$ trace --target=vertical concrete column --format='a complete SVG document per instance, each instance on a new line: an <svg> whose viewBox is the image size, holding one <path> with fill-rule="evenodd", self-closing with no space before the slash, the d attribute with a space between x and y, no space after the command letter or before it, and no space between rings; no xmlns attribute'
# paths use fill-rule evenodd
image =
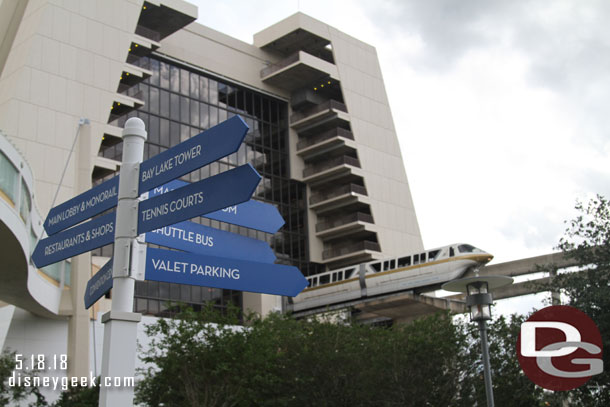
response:
<svg viewBox="0 0 610 407"><path fill-rule="evenodd" d="M133 377L135 372L137 325L141 318L141 314L133 313L133 301L135 281L131 265L133 256L138 256L139 251L131 249L136 245L138 222L138 196L139 166L142 161L144 144L147 136L143 121L134 117L126 121L123 133L123 154L121 167L116 215L113 263L113 286L111 311L101 317L104 324L104 338L102 368L102 385L100 389L99 407L133 406L133 387L107 387L103 385L106 379Z"/></svg>
<svg viewBox="0 0 610 407"><path fill-rule="evenodd" d="M88 252L72 258L71 269L70 295L72 308L72 314L69 320L68 329L68 369L67 373L69 377L89 377L89 312L85 309L83 300L87 282L91 275L91 253ZM91 173L93 167L91 149L91 126L88 120L81 119L75 153L75 195L85 192L91 188Z"/></svg>
<svg viewBox="0 0 610 407"><path fill-rule="evenodd" d="M560 291L556 290L555 291L551 291L551 299L552 305L561 305L561 298ZM557 276L557 269L553 269L550 273L551 281Z"/></svg>

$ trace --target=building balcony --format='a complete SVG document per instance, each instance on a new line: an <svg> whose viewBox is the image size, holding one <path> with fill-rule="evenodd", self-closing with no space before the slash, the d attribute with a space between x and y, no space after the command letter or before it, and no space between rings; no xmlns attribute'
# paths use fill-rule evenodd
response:
<svg viewBox="0 0 610 407"><path fill-rule="evenodd" d="M337 246L331 246L325 249L322 254L322 257L325 262L337 264L337 268L342 266L338 263L352 264L367 261L373 259L376 254L380 254L381 250L379 243L371 241L365 240L353 244Z"/></svg>
<svg viewBox="0 0 610 407"><path fill-rule="evenodd" d="M344 207L359 202L367 203L363 201L367 195L366 188L360 185L354 184L348 184L340 187L331 189L332 190L312 194L309 200L309 208L316 211L319 214Z"/></svg>
<svg viewBox="0 0 610 407"><path fill-rule="evenodd" d="M113 174L120 169L121 162L116 160L100 156L96 156L94 160L94 166L92 176L93 179L97 179Z"/></svg>
<svg viewBox="0 0 610 407"><path fill-rule="evenodd" d="M348 127L350 121L346 105L335 100L328 100L328 101L304 110L292 114L290 118L290 125L300 134L310 134L314 132L318 133L338 127Z"/></svg>
<svg viewBox="0 0 610 407"><path fill-rule="evenodd" d="M317 82L329 77L334 81L338 80L338 72L336 66L320 58L314 56L303 51L297 51L285 59L262 70L260 74L262 80L267 84L291 91L308 86L312 83Z"/></svg>
<svg viewBox="0 0 610 407"><path fill-rule="evenodd" d="M297 154L301 156L304 159L311 159L330 152L336 152L336 150L347 147L351 149L355 149L355 143L351 143L347 140L355 140L352 132L343 128L335 128L326 131L320 134L302 138L297 144Z"/></svg>
<svg viewBox="0 0 610 407"><path fill-rule="evenodd" d="M127 63L124 67L120 79L118 91L122 93L126 91L130 88L147 79L152 75L152 71Z"/></svg>
<svg viewBox="0 0 610 407"><path fill-rule="evenodd" d="M317 184L323 182L335 181L339 178L352 175L354 168L361 168L359 159L348 156L340 156L332 159L315 164L308 165L303 171L303 182L313 184Z"/></svg>
<svg viewBox="0 0 610 407"><path fill-rule="evenodd" d="M144 1L136 29L137 34L155 41L159 41L196 20L198 13L197 7L185 1L179 0L155 0L154 2Z"/></svg>
<svg viewBox="0 0 610 407"><path fill-rule="evenodd" d="M115 94L114 101L111 107L109 122L111 122L121 116L125 115L133 110L139 109L146 103L141 99L142 95L141 91L131 96L119 93Z"/></svg>
<svg viewBox="0 0 610 407"><path fill-rule="evenodd" d="M339 236L343 237L347 235L364 231L368 229L366 225L373 225L374 221L372 215L360 212L356 212L343 217L331 217L324 221L317 223L315 227L316 232L316 236L324 239L335 238Z"/></svg>
<svg viewBox="0 0 610 407"><path fill-rule="evenodd" d="M134 34L128 51L127 62L130 64L134 64L141 58L149 55L160 47L160 43L152 39L144 37L138 34Z"/></svg>
<svg viewBox="0 0 610 407"><path fill-rule="evenodd" d="M107 148L122 142L122 129L116 126L111 125L107 123L104 127L104 132L102 137L101 148L100 150Z"/></svg>

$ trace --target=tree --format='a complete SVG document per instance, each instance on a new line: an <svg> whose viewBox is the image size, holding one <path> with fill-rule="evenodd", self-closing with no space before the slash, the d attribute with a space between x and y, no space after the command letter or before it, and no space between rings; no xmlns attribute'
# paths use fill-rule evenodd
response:
<svg viewBox="0 0 610 407"><path fill-rule="evenodd" d="M581 267L579 272L561 274L554 278L551 284L551 289L560 290L568 299L568 304L586 313L597 325L600 331L604 350L603 357L605 370L602 374L594 376L587 384L571 392L572 403L589 406L610 406L610 202L600 194L585 204L577 201L576 208L579 212L578 216L569 222L565 234L560 240L558 247L568 259L574 260Z"/></svg>
<svg viewBox="0 0 610 407"><path fill-rule="evenodd" d="M41 407L48 406L46 400L37 387L33 386L26 386L22 385L18 382L11 385L9 378L15 374L16 363L15 352L4 351L0 356L0 405L5 406L12 402L22 402L26 400L34 398L28 405L30 407ZM19 374L22 379L26 377L35 377L36 371L27 373L19 371Z"/></svg>
<svg viewBox="0 0 610 407"><path fill-rule="evenodd" d="M151 364L137 390L137 400L151 406L345 406L398 406L451 405L458 397L464 336L446 313L419 320L412 324L386 328L355 324L334 324L313 320L297 320L287 315L271 314L264 319L250 318L246 327L240 329L233 326L238 320L211 315L217 324L210 324L210 310L200 314L188 310L171 320L161 320L149 328L149 335L156 336L142 361Z"/></svg>

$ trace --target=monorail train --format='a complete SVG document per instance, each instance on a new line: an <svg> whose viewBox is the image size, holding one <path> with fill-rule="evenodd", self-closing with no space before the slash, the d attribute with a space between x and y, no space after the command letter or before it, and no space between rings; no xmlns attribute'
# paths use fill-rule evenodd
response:
<svg viewBox="0 0 610 407"><path fill-rule="evenodd" d="M460 277L470 268L477 268L491 261L492 255L469 244L458 243L406 256L373 261L326 272L307 277L309 285L297 296L293 299L289 309L295 312L323 307L333 304L342 303L360 298L369 297L421 287L435 286Z"/></svg>

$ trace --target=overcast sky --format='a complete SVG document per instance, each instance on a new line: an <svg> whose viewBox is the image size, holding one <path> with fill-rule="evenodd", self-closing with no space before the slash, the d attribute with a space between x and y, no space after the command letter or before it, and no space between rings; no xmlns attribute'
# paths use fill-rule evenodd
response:
<svg viewBox="0 0 610 407"><path fill-rule="evenodd" d="M402 0L354 1L324 0L255 1L233 0L224 1L188 0L199 5L200 23L250 43L255 33L299 10L376 47L397 131L425 247L430 248L455 242L468 242L495 255L494 263L552 252L565 228L563 221L575 217L574 205L577 199L586 200L598 193L610 197L610 2L603 0L522 0L518 1L456 0Z"/></svg>

